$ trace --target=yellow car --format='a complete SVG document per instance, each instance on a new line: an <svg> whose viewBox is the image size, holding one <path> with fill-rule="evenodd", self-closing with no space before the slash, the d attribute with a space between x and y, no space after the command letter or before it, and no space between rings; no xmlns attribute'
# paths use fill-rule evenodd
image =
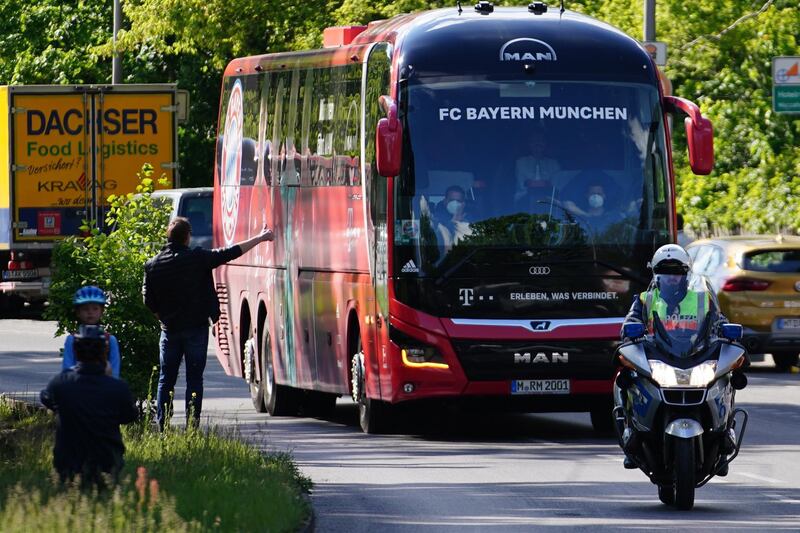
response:
<svg viewBox="0 0 800 533"><path fill-rule="evenodd" d="M772 353L777 368L784 371L797 364L800 351L800 236L742 236L720 237L695 241L685 248L693 260L693 271L708 277L718 297L722 311L730 323L738 323L744 326L743 342L751 355L751 360L763 359L763 353Z"/></svg>

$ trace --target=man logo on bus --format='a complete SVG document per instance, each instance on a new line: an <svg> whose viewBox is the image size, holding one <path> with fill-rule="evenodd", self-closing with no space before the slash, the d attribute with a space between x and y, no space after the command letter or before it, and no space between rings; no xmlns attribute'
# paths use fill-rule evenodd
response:
<svg viewBox="0 0 800 533"><path fill-rule="evenodd" d="M221 157L222 161L221 170L221 201L223 233L226 245L230 245L234 242L238 215L239 199L239 189L241 169L243 130L243 97L241 81L237 80L232 89L227 108Z"/></svg>
<svg viewBox="0 0 800 533"><path fill-rule="evenodd" d="M517 38L507 42L501 47L499 56L501 61L556 61L557 57L556 53L550 45L543 41L531 38Z"/></svg>

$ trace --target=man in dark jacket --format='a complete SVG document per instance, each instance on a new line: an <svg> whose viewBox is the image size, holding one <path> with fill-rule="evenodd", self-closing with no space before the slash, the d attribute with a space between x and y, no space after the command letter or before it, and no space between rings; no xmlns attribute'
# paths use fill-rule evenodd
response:
<svg viewBox="0 0 800 533"><path fill-rule="evenodd" d="M142 292L146 306L155 313L161 324L160 351L160 372L157 395L157 420L162 431L172 408L172 397L182 357L186 357L186 406L187 424L198 424L202 407L203 377L206 361L209 327L220 317L219 302L214 286L212 270L217 267L239 257L261 242L274 240L272 231L265 227L259 235L226 248L211 250L199 248L190 249L191 225L186 218L178 217L170 222L167 231L167 245L154 257L145 263L145 274Z"/></svg>
<svg viewBox="0 0 800 533"><path fill-rule="evenodd" d="M123 465L124 447L119 426L134 421L139 415L128 385L123 381L105 374L108 349L107 337L99 326L83 325L75 335L74 348L77 364L73 369L65 371L53 378L40 395L42 403L57 414L56 440L54 450L54 465L62 481L69 481L79 474L83 484L104 486L104 474L115 480Z"/></svg>

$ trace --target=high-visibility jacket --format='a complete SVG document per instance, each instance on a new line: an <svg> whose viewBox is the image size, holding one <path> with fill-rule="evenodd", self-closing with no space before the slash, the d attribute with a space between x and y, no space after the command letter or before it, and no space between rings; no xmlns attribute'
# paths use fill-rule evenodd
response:
<svg viewBox="0 0 800 533"><path fill-rule="evenodd" d="M678 329L697 329L701 320L705 317L707 310L711 308L710 296L708 292L689 290L678 306L677 312L669 314L667 302L662 299L658 287L651 290L641 293L639 297L643 307L643 316L646 321L648 329L652 332L653 315L658 314L660 320L668 331Z"/></svg>

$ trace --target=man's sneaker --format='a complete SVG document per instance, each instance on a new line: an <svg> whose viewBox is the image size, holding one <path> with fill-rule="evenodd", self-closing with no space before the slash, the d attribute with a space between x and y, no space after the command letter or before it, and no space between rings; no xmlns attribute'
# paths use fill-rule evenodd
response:
<svg viewBox="0 0 800 533"><path fill-rule="evenodd" d="M629 456L625 455L623 462L623 465L625 469L634 469L638 468L636 464L633 459Z"/></svg>

